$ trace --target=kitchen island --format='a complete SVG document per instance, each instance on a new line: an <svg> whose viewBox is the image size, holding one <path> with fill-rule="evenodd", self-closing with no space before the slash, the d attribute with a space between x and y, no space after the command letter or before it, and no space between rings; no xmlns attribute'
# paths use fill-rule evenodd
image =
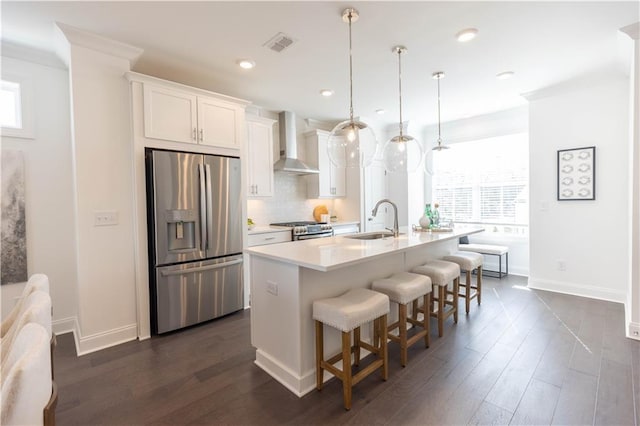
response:
<svg viewBox="0 0 640 426"><path fill-rule="evenodd" d="M369 288L373 280L386 277L396 272L407 271L432 259L436 259L456 251L459 237L483 231L480 227L457 228L450 232L422 232L408 231L396 238L390 237L372 240L360 240L344 236L306 240L250 248L245 251L249 256L251 300L251 343L256 349L256 364L298 396L302 396L315 388L315 337L312 304L314 300L337 296L352 288ZM340 331L325 327L325 356L340 351ZM367 338L369 330L363 326L363 338ZM398 315L392 310L391 315Z"/></svg>

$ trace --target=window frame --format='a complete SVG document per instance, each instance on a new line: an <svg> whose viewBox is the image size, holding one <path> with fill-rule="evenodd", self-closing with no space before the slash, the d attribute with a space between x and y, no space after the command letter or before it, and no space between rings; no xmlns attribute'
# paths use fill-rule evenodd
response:
<svg viewBox="0 0 640 426"><path fill-rule="evenodd" d="M11 137L27 139L35 139L35 127L34 98L33 83L31 79L27 77L15 74L2 72L1 80L4 82L14 83L19 85L20 101L20 116L21 128L7 127L0 127L0 132L3 137Z"/></svg>
<svg viewBox="0 0 640 426"><path fill-rule="evenodd" d="M527 235L530 221L529 213L530 201L527 196L526 203L526 220L516 220L515 213L512 221L505 219L504 213L509 206L503 203L503 199L508 193L513 185L508 185L506 181L498 185L487 182L483 182L481 178L469 179L457 184L453 182L449 187L436 186L436 175L433 175L431 181L432 202L440 202L446 199L439 200L437 194L444 190L452 191L448 198L453 203L450 208L457 209L459 203L455 202L457 192L465 190L471 194L471 199L461 207L465 213L470 209L465 220L453 218L454 223L482 225L492 232ZM486 190L491 188L500 188L500 204L499 208L501 217L491 220L483 220L482 194L484 189ZM526 152L528 157L528 134L524 132L515 132L510 134L482 138L460 142L460 145L480 143L511 136L518 138L523 138L527 146ZM522 189L527 191L530 187L530 179L528 158L526 159L527 171L525 176L526 182ZM456 143L451 146L453 151L463 148ZM517 209L518 197L515 197L513 209ZM475 170L469 174L476 174ZM436 172L434 163L434 174Z"/></svg>

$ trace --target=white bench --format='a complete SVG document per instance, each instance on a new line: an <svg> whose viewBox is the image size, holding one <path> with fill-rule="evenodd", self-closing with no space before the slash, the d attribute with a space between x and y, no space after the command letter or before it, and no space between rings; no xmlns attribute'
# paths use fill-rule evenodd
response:
<svg viewBox="0 0 640 426"><path fill-rule="evenodd" d="M483 268L483 275L500 278L500 279L508 274L508 247L506 246L483 244L468 243L470 244L459 244L459 250L474 252L484 255L498 256L498 271L494 271ZM503 255L505 258L505 270L503 273L502 263Z"/></svg>

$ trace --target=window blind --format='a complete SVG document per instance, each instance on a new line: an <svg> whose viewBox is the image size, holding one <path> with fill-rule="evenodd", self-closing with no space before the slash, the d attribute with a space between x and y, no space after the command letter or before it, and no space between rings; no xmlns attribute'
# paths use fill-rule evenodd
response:
<svg viewBox="0 0 640 426"><path fill-rule="evenodd" d="M432 186L433 202L439 203L440 217L457 222L496 224L528 225L528 137L526 133L522 133L449 145L450 149L434 153Z"/></svg>

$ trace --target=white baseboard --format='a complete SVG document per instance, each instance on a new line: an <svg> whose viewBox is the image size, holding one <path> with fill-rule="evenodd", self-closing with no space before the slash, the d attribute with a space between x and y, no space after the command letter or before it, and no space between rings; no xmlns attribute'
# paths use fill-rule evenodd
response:
<svg viewBox="0 0 640 426"><path fill-rule="evenodd" d="M136 323L129 325L88 336L82 336L77 340L77 350L78 356L83 355L133 340L137 339L137 326Z"/></svg>
<svg viewBox="0 0 640 426"><path fill-rule="evenodd" d="M603 287L584 285L574 283L549 280L540 280L530 277L528 281L528 287L530 288L566 294L590 298L615 302L621 303L625 303L627 296L625 292L613 290Z"/></svg>
<svg viewBox="0 0 640 426"><path fill-rule="evenodd" d="M103 349L133 340L138 339L137 325L133 324L115 329L82 337L78 320L75 316L52 321L52 332L57 335L73 332L77 355L80 356ZM142 336L140 340L145 339Z"/></svg>
<svg viewBox="0 0 640 426"><path fill-rule="evenodd" d="M255 364L266 372L298 397L301 397L315 388L315 376L312 376L314 381L310 384L303 384L304 378L295 373L263 351L257 348Z"/></svg>

